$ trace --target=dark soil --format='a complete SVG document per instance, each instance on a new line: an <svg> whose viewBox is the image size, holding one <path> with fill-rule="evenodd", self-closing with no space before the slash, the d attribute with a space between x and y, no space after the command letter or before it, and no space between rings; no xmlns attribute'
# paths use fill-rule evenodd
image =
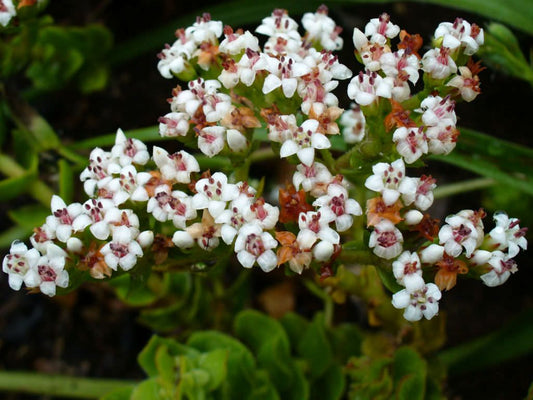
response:
<svg viewBox="0 0 533 400"><path fill-rule="evenodd" d="M136 311L125 306L104 285L88 285L68 296L53 299L11 291L3 278L0 285L0 368L7 370L28 370L92 377L139 379L144 377L136 362L136 356L151 335L150 331L136 323ZM157 118L167 113L168 105L165 100L176 82L163 79L156 69L158 47L139 56L126 63L114 66L110 86L101 92L85 96L70 88L36 99L34 104L66 141L114 132L118 127L127 130L156 124ZM496 330L533 304L530 283L533 277L530 260L524 256L518 259L520 271L503 286L492 290L476 282L463 281L452 291L446 295L440 306L448 315L447 329L448 346L460 344ZM178 17L197 9L198 14L209 10L209 1L195 1L194 5L165 0L134 0L126 2L98 1L77 1L75 6L65 0L52 2L48 10L59 24L74 25L101 22L112 30L117 46L147 31L169 23ZM529 120L532 92L527 84L488 70L481 74L483 94L473 103L460 106L457 111L461 125L531 146L531 126ZM345 51L340 60L348 65L352 59L351 26L363 27L366 20L387 11L395 22L412 33L419 32L427 39L440 21L453 21L457 14L483 25L486 19L442 8L407 3L398 5L364 6L331 9L332 16L345 27ZM533 374L531 354L486 370L451 378L447 385L447 396L453 399L519 399L525 396ZM477 194L456 197L439 206L444 215L466 208L478 208L483 198ZM471 175L443 165L434 164L435 175L447 175L451 181L463 179ZM39 398L12 394L2 396L7 399ZM166 40L171 43L174 34L171 29ZM529 45L524 36L519 35L525 45ZM298 297L299 302L307 301L305 297Z"/></svg>

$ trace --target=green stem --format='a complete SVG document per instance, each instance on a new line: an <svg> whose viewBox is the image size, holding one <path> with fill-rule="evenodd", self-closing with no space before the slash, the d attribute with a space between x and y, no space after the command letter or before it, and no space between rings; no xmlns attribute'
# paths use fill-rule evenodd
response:
<svg viewBox="0 0 533 400"><path fill-rule="evenodd" d="M491 178L478 178L476 179L468 180L438 187L434 191L434 199L442 198L471 191L482 189L492 186L497 182Z"/></svg>
<svg viewBox="0 0 533 400"><path fill-rule="evenodd" d="M319 151L325 164L331 173L334 174L336 173L336 162L331 153L328 149L324 149Z"/></svg>
<svg viewBox="0 0 533 400"><path fill-rule="evenodd" d="M273 151L271 147L265 147L257 150L251 153L250 156L251 163L261 162L276 158L276 154Z"/></svg>
<svg viewBox="0 0 533 400"><path fill-rule="evenodd" d="M98 398L114 390L124 388L133 387L137 382L103 379L85 378L57 375L49 375L38 373L0 371L0 390L21 393L30 393L56 397L83 398L89 399Z"/></svg>
<svg viewBox="0 0 533 400"><path fill-rule="evenodd" d="M331 327L333 323L334 309L334 304L333 300L330 295L323 290L316 284L310 280L304 280L304 284L309 291L319 298L324 302L324 319L326 327Z"/></svg>

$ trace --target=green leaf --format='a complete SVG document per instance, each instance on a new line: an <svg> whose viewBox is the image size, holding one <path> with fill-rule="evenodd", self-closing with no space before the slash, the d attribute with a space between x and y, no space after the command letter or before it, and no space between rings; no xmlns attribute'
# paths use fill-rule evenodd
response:
<svg viewBox="0 0 533 400"><path fill-rule="evenodd" d="M279 400L281 399L276 389L272 384L269 379L268 373L263 370L257 370L255 375L255 385L249 396L245 397L248 400Z"/></svg>
<svg viewBox="0 0 533 400"><path fill-rule="evenodd" d="M311 379L317 378L319 376L329 367L333 360L332 350L328 341L324 327L323 315L317 315L309 325L305 331L296 347L299 355L307 361Z"/></svg>
<svg viewBox="0 0 533 400"><path fill-rule="evenodd" d="M134 388L121 388L114 390L100 398L100 400L129 400L131 399L133 394Z"/></svg>
<svg viewBox="0 0 533 400"><path fill-rule="evenodd" d="M231 337L222 333L215 331L202 331L193 333L186 344L202 352L206 352L218 349L227 350L227 371L226 386L224 389L228 399L236 399L245 398L252 390L255 378L254 373L256 369L255 360L252 354L242 343Z"/></svg>
<svg viewBox="0 0 533 400"><path fill-rule="evenodd" d="M131 400L148 400L146 399L155 400L168 400L160 396L160 386L158 383L157 377L143 381L139 385L135 387L131 395Z"/></svg>
<svg viewBox="0 0 533 400"><path fill-rule="evenodd" d="M427 371L427 366L424 360L418 354L415 350L407 347L402 347L395 352L393 364L393 378L398 398L404 400L423 400L425 393L425 386Z"/></svg>
<svg viewBox="0 0 533 400"><path fill-rule="evenodd" d="M237 336L244 342L256 353L269 342L276 342L282 352L286 354L290 354L290 347L288 338L281 324L277 321L255 310L244 310L237 315L234 324L234 330Z"/></svg>
<svg viewBox="0 0 533 400"><path fill-rule="evenodd" d="M376 270L380 278L384 285L390 292L395 293L405 288L399 284L398 284L390 266L376 265Z"/></svg>
<svg viewBox="0 0 533 400"><path fill-rule="evenodd" d="M332 348L336 358L344 365L347 361L349 357L361 355L361 346L363 339L363 334L358 326L354 324L345 323L336 326L330 332Z"/></svg>
<svg viewBox="0 0 533 400"><path fill-rule="evenodd" d="M149 305L158 299L159 295L150 290L147 285L141 284L129 274L127 274L111 279L109 283L115 290L118 297L126 304L137 307Z"/></svg>
<svg viewBox="0 0 533 400"><path fill-rule="evenodd" d="M206 388L210 391L217 389L224 381L227 375L228 369L227 361L228 357L228 350L222 349L216 349L200 355L198 361L198 367L208 372L209 374L209 383Z"/></svg>
<svg viewBox="0 0 533 400"><path fill-rule="evenodd" d="M293 312L288 312L279 320L285 330L290 340L291 346L292 348L296 348L302 337L305 333L310 322L300 315Z"/></svg>
<svg viewBox="0 0 533 400"><path fill-rule="evenodd" d="M46 208L43 206L35 204L22 207L8 211L9 217L17 224L23 227L32 228L42 225L45 221L46 217L50 215L50 209Z"/></svg>
<svg viewBox="0 0 533 400"><path fill-rule="evenodd" d="M196 354L198 352L171 339L164 338L154 335L138 356L138 362L142 369L146 372L148 376L153 377L158 376L158 366L156 363L156 354L161 347L164 347L169 354L175 357L180 355L191 354Z"/></svg>
<svg viewBox="0 0 533 400"><path fill-rule="evenodd" d="M311 391L311 399L318 400L326 399L331 400L341 399L344 393L346 383L341 365L333 364L316 380L312 382Z"/></svg>
<svg viewBox="0 0 533 400"><path fill-rule="evenodd" d="M9 248L13 241L18 240L22 240L27 238L31 235L33 231L33 227L25 227L18 225L16 225L5 230L0 233L0 248L3 249Z"/></svg>
<svg viewBox="0 0 533 400"><path fill-rule="evenodd" d="M32 172L27 172L26 174L16 177L0 180L0 201L6 201L13 198L17 197L21 194L26 192L30 184L36 180L36 175Z"/></svg>
<svg viewBox="0 0 533 400"><path fill-rule="evenodd" d="M78 80L77 84L82 93L88 93L104 89L108 83L109 77L110 72L108 67L104 65L91 64L84 67L80 72L78 76Z"/></svg>

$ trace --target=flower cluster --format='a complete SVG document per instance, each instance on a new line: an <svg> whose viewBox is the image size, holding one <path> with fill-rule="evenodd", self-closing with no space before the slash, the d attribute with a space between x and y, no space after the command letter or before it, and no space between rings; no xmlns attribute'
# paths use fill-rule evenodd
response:
<svg viewBox="0 0 533 400"><path fill-rule="evenodd" d="M235 30L204 14L192 26L176 31L176 41L160 52L158 68L164 78L187 81L186 87L175 86L169 99L170 112L159 118L159 135L182 144L176 151L154 145L151 155L145 144L118 131L115 144L109 151L97 148L90 153L88 166L80 175L89 201L67 205L56 195L51 200L52 213L30 239L33 249L16 240L2 263L11 287L17 291L23 284L49 295L69 285L69 271L80 270L95 279L103 279L117 273L164 264L169 257L202 261L202 255L232 253L243 268L260 267L265 273L285 264L295 273L331 269L354 258L343 244L350 240L367 255L363 262L384 266L403 288L392 296L393 307L405 309L406 320L431 319L437 312L442 290L454 287L458 274L480 279L488 286L500 285L517 269L512 258L528 245L518 220L502 213L495 215L496 226L485 235L481 211L465 210L447 217L442 228L425 212L432 206L436 181L430 175L408 176L407 166L421 167L426 154L448 154L454 149L459 133L456 125L455 102L472 100L480 93L477 73L482 69L470 59L483 42L483 30L461 19L439 25L434 35L433 47L421 56L422 39L395 26L386 13L370 21L363 31L354 28L353 39L357 57L365 68L350 80L347 95L355 102L344 112L333 92L340 80L352 78L352 72L332 53L342 47L341 30L329 16L324 5L315 12L302 16L303 34L286 10L276 9L255 31L265 37L263 46L251 31ZM283 160L287 176L276 200L263 193L263 185L254 186L249 169L257 154ZM207 169L214 156L226 166L214 173ZM424 84L419 93L413 93L422 73ZM362 243L365 229L369 231L369 243Z"/></svg>

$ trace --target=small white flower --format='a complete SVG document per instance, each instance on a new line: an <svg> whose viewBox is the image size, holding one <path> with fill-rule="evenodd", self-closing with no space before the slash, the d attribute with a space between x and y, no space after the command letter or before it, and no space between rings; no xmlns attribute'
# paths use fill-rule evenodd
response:
<svg viewBox="0 0 533 400"><path fill-rule="evenodd" d="M443 127L446 126L451 125L455 127L457 119L454 109L455 109L455 102L448 97L443 98L439 96L434 96L430 95L423 100L420 105L420 108L414 111L423 113L422 117L422 121L425 125L430 127L439 126Z"/></svg>
<svg viewBox="0 0 533 400"><path fill-rule="evenodd" d="M32 270L34 276L31 280L34 282L26 282L26 285L30 287L35 287L39 286L41 292L51 297L56 294L56 286L63 288L67 288L69 281L69 277L68 272L64 269L66 253L59 247L53 244L49 244L45 255L41 256Z"/></svg>
<svg viewBox="0 0 533 400"><path fill-rule="evenodd" d="M394 225L391 221L384 219L374 226L374 231L371 233L369 241L369 247L373 249L374 254L381 258L390 259L394 258L402 252L403 237L401 233Z"/></svg>
<svg viewBox="0 0 533 400"><path fill-rule="evenodd" d="M90 230L94 237L100 240L106 240L111 232L110 224L105 220L105 216L108 210L112 209L115 205L113 201L109 199L90 199L83 204L83 212L91 218Z"/></svg>
<svg viewBox="0 0 533 400"><path fill-rule="evenodd" d="M237 55L249 49L253 51L260 51L259 43L258 38L248 31L243 32L234 32L228 25L224 29L225 39L220 43L219 48L220 52L232 55Z"/></svg>
<svg viewBox="0 0 533 400"><path fill-rule="evenodd" d="M88 196L94 196L96 189L102 188L104 186L112 179L112 174L119 172L121 168L116 159L112 159L110 152L106 152L100 148L96 148L91 151L89 159L89 166L83 170L80 175L80 179L84 184L84 189Z"/></svg>
<svg viewBox="0 0 533 400"><path fill-rule="evenodd" d="M127 271L133 268L137 262L137 258L143 256L143 251L139 243L134 238L130 229L126 226L118 226L113 231L113 240L110 242L105 244L100 251L104 257L106 264L115 271L117 270L117 266L120 266L122 270Z"/></svg>
<svg viewBox="0 0 533 400"><path fill-rule="evenodd" d="M246 222L258 224L262 229L273 229L278 221L279 217L279 211L278 207L273 206L265 202L263 198L260 198L243 210L243 215L246 221Z"/></svg>
<svg viewBox="0 0 533 400"><path fill-rule="evenodd" d="M139 233L139 217L130 209L120 209L115 207L106 211L104 220L109 224L112 234L117 227L124 227L128 228L131 232L131 236L135 238Z"/></svg>
<svg viewBox="0 0 533 400"><path fill-rule="evenodd" d="M70 238L73 232L79 232L84 230L87 226L91 224L91 220L89 216L83 213L83 206L78 203L73 203L68 206L65 203L58 195L53 195L51 202L52 215L46 218L46 223L55 234L58 240L65 243Z"/></svg>
<svg viewBox="0 0 533 400"><path fill-rule="evenodd" d="M276 248L278 243L269 233L263 231L261 227L257 224L247 224L240 228L236 241L234 249L237 254L237 258L243 267L247 268L251 268L256 262L264 272L270 272L277 266L277 257L272 249Z"/></svg>
<svg viewBox="0 0 533 400"><path fill-rule="evenodd" d="M362 208L356 200L349 198L348 191L342 186L338 184L330 184L327 190L327 194L320 197L313 202L313 206L320 207L318 211L326 215L332 215L332 221L335 221L337 232L343 232L349 229L353 223L353 219L352 215L358 216L362 215Z"/></svg>
<svg viewBox="0 0 533 400"><path fill-rule="evenodd" d="M314 159L315 149L325 149L331 147L331 144L325 135L318 132L319 122L313 119L306 119L297 130L292 132L292 137L287 138L283 143L280 150L280 157L283 158L296 154L302 163L309 166L313 164Z"/></svg>
<svg viewBox="0 0 533 400"><path fill-rule="evenodd" d="M418 80L419 76L418 68L419 70L419 59L413 54L406 54L404 49L401 49L396 52L389 52L382 55L380 59L381 68L386 75L395 79L400 79L404 81L408 80L415 85Z"/></svg>
<svg viewBox="0 0 533 400"><path fill-rule="evenodd" d="M353 37L353 43L357 53L359 53L361 60L368 71L375 72L379 71L381 67L380 59L383 54L391 51L389 46L386 43L386 41L381 40L382 43L369 41L364 33L357 28L354 28Z"/></svg>
<svg viewBox="0 0 533 400"><path fill-rule="evenodd" d="M202 222L193 224L182 231L176 231L173 236L172 241L177 247L184 248L191 248L196 240L199 247L207 251L211 251L219 245L219 238L221 234L221 225L215 222L209 211L205 210L202 216Z"/></svg>
<svg viewBox="0 0 533 400"><path fill-rule="evenodd" d="M225 143L224 136L226 129L221 126L208 126L201 129L198 133L198 147L203 153L209 157L212 157L219 153L223 150Z"/></svg>
<svg viewBox="0 0 533 400"><path fill-rule="evenodd" d="M296 168L297 170L293 176L293 184L297 190L302 186L302 189L307 192L311 192L312 196L318 197L327 193L327 187L333 179L333 177L326 166L318 162L315 162L308 166L304 164L298 164Z"/></svg>
<svg viewBox="0 0 533 400"><path fill-rule="evenodd" d="M391 39L395 37L399 34L400 30L399 26L392 23L388 14L384 13L378 18L374 18L369 21L365 27L365 35L369 37L371 42L385 43L387 39Z"/></svg>
<svg viewBox="0 0 533 400"><path fill-rule="evenodd" d="M286 10L282 9L275 9L270 16L263 19L261 25L257 27L256 32L270 37L276 36L284 38L290 38L300 41L300 36L297 30L299 25L291 18L289 16Z"/></svg>
<svg viewBox="0 0 533 400"><path fill-rule="evenodd" d="M217 39L222 35L223 29L223 23L220 21L212 21L209 13L205 13L201 16L199 16L194 24L186 29L185 32L186 36L191 38L197 45L202 44L200 43L205 42L218 43Z"/></svg>
<svg viewBox="0 0 533 400"><path fill-rule="evenodd" d="M186 69L191 67L188 61L196 50L197 46L190 36L187 35L183 29L176 31L177 40L171 46L167 44L163 50L157 55L160 60L158 63L157 68L162 76L167 79L172 79L174 75L178 75Z"/></svg>
<svg viewBox="0 0 533 400"><path fill-rule="evenodd" d="M490 267L490 271L480 276L485 285L492 287L498 286L506 282L510 275L517 271L516 263L507 255L500 251L496 251L491 254L491 258L489 259L488 264Z"/></svg>
<svg viewBox="0 0 533 400"><path fill-rule="evenodd" d="M192 207L192 198L182 191L171 191L171 188L167 185L160 185L155 189L153 197L148 200L147 207L147 212L153 214L155 219L161 222L165 222L172 219L175 228L185 229L186 225L186 221L196 218L197 214L196 210Z"/></svg>
<svg viewBox="0 0 533 400"><path fill-rule="evenodd" d="M245 212L249 209L252 204L252 198L245 195L240 195L230 203L228 209L224 210L215 220L216 223L221 224L221 236L224 242L228 245L232 243L240 228L247 222L244 216Z"/></svg>
<svg viewBox="0 0 533 400"><path fill-rule="evenodd" d="M458 67L460 75L457 75L450 80L446 85L447 86L454 87L458 89L461 96L464 101L470 102L474 100L481 91L479 85L480 84L478 75L473 76L471 71L468 67L464 66Z"/></svg>
<svg viewBox="0 0 533 400"><path fill-rule="evenodd" d="M145 144L141 141L137 139L128 138L127 139L123 132L120 128L117 130L115 144L111 150L111 154L112 158L117 159L122 167L132 164L144 165L149 161L150 157Z"/></svg>
<svg viewBox="0 0 533 400"><path fill-rule="evenodd" d="M194 156L182 150L171 155L165 150L154 145L153 152L153 159L165 180L174 181L187 184L190 183L190 174L194 172L199 172L200 168L198 163Z"/></svg>
<svg viewBox="0 0 533 400"><path fill-rule="evenodd" d="M151 230L140 232L137 238L137 242L140 244L141 248L147 248L152 245L152 244L154 240L154 233Z"/></svg>
<svg viewBox="0 0 533 400"><path fill-rule="evenodd" d="M195 209L208 209L212 217L216 219L222 212L225 208L228 201L235 200L239 195L239 190L236 185L227 183L227 176L221 172L217 172L210 177L199 180L195 186L197 192L192 199L192 204Z"/></svg>
<svg viewBox="0 0 533 400"><path fill-rule="evenodd" d="M265 78L262 90L264 94L267 94L280 87L281 87L285 97L290 98L294 95L298 86L298 78L311 72L311 69L303 63L295 61L295 59L287 56L283 56L279 59L270 56L266 56L267 60L266 70L271 73Z"/></svg>
<svg viewBox="0 0 533 400"><path fill-rule="evenodd" d="M228 145L231 150L235 152L239 152L245 150L248 145L248 141L245 135L244 135L239 131L235 129L228 129L226 132L226 137Z"/></svg>
<svg viewBox="0 0 533 400"><path fill-rule="evenodd" d="M41 255L37 249L33 248L29 250L25 244L17 240L16 240L11 244L10 253L3 258L2 268L3 272L8 274L9 287L14 290L19 290L22 284L28 276L28 272L34 268L41 256Z"/></svg>
<svg viewBox="0 0 533 400"><path fill-rule="evenodd" d="M307 32L306 39L312 42L315 41L319 43L321 47L327 50L337 50L342 49L343 41L339 34L341 30L336 24L328 15L328 9L325 5L321 5L315 13L305 13L302 18L302 25Z"/></svg>
<svg viewBox="0 0 533 400"><path fill-rule="evenodd" d="M367 106L380 99L380 97L385 98L392 98L393 79L389 77L383 78L375 72L371 72L363 73L362 71L352 79L348 86L348 97L353 100L358 104L362 106Z"/></svg>
<svg viewBox="0 0 533 400"><path fill-rule="evenodd" d="M454 61L450 55L450 49L446 47L429 49L424 55L422 59L422 69L432 77L440 80L444 79L457 72L457 67Z"/></svg>
<svg viewBox="0 0 533 400"><path fill-rule="evenodd" d="M350 109L345 111L342 115L340 119L340 123L342 126L342 132L345 143L357 143L362 141L365 135L365 129L366 121L364 115L361 110L359 106L352 102Z"/></svg>
<svg viewBox="0 0 533 400"><path fill-rule="evenodd" d="M414 205L420 210L424 211L428 209L433 203L434 199L433 190L436 186L435 179L430 176L423 175L419 178L411 178L415 181L416 187L415 192L408 192L402 194L402 199L405 205L411 205L414 201Z"/></svg>
<svg viewBox="0 0 533 400"><path fill-rule="evenodd" d="M508 249L508 254L511 259L516 256L521 248L526 251L527 247L527 240L525 236L528 228L520 228L519 223L521 222L516 218L509 218L507 214L503 212L494 213L494 220L496 223L496 227L491 230L489 234L489 242L494 245L496 250L503 250Z"/></svg>
<svg viewBox="0 0 533 400"><path fill-rule="evenodd" d="M428 283L421 289L411 293L406 289L403 290L394 294L392 298L392 305L398 309L406 308L403 315L406 320L413 321L419 321L424 317L429 320L438 313L438 301L442 296L440 291L436 285L432 283Z"/></svg>
<svg viewBox="0 0 533 400"><path fill-rule="evenodd" d="M132 165L128 165L121 169L119 177L111 180L105 187L112 195L114 204L118 206L129 200L140 202L148 201L148 194L144 186L149 182L152 176L146 172L137 172L136 168Z"/></svg>
<svg viewBox="0 0 533 400"><path fill-rule="evenodd" d="M398 159L390 164L386 163L378 163L373 166L373 173L365 182L366 187L371 190L382 193L383 198L385 205L392 205L397 201L401 194L409 196L413 196L416 192L416 180L405 176L405 166L402 159Z"/></svg>
<svg viewBox="0 0 533 400"><path fill-rule="evenodd" d="M186 112L190 117L194 117L199 108L200 108L204 115L207 122L219 122L232 108L230 96L222 93L218 93L218 89L222 86L218 80L205 80L199 78L188 83L189 90L180 91L171 99L171 110L175 112Z"/></svg>
<svg viewBox="0 0 533 400"><path fill-rule="evenodd" d="M166 137L186 136L188 132L189 128L189 114L182 112L172 112L165 115L166 116L158 118L159 126L159 132L161 136Z"/></svg>
<svg viewBox="0 0 533 400"><path fill-rule="evenodd" d="M16 14L16 10L14 5L13 4L12 0L3 0L1 1L0 2L0 24L4 27L8 25L10 21Z"/></svg>
<svg viewBox="0 0 533 400"><path fill-rule="evenodd" d="M445 22L439 24L434 34L435 39L439 39L442 38L442 45L451 49L455 49L461 46L464 50L464 55L473 55L479 48L479 46L483 44L484 40L483 30L474 24L472 25L466 21L458 17L453 23Z"/></svg>
<svg viewBox="0 0 533 400"><path fill-rule="evenodd" d="M392 265L393 273L399 284L405 286L407 291L410 293L420 290L426 285L422 277L422 272L420 260L416 252L404 251Z"/></svg>
<svg viewBox="0 0 533 400"><path fill-rule="evenodd" d="M310 211L306 213L300 213L298 220L300 231L297 236L297 241L300 248L304 250L309 249L314 245L317 240L320 240L328 242L332 244L339 244L340 238L339 233L329 227L329 223L332 222L333 215L324 215L319 212Z"/></svg>
<svg viewBox="0 0 533 400"><path fill-rule="evenodd" d="M420 158L423 154L427 154L428 150L428 145L426 140L426 136L422 127L398 127L393 134L393 140L396 144L396 148L398 152L404 159L406 163L411 164Z"/></svg>
<svg viewBox="0 0 533 400"><path fill-rule="evenodd" d="M439 244L444 245L445 252L453 257L458 257L462 252L463 247L468 258L477 247L478 236L478 232L471 220L458 215L451 215L445 218L446 225L442 226L439 232Z"/></svg>
<svg viewBox="0 0 533 400"><path fill-rule="evenodd" d="M54 229L45 223L34 230L34 234L30 237L30 241L33 247L37 249L38 251L42 253L46 252L46 247L48 243L53 241L56 237L55 230L55 223L54 225Z"/></svg>

